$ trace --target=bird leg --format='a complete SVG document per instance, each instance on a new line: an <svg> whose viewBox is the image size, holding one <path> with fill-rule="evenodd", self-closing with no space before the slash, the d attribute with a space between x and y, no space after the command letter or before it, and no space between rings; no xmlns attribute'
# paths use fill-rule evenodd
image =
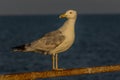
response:
<svg viewBox="0 0 120 80"><path fill-rule="evenodd" d="M52 66L53 70L62 70L64 69L59 69L58 66L58 54L53 54L52 57Z"/></svg>
<svg viewBox="0 0 120 80"><path fill-rule="evenodd" d="M55 54L53 54L52 57L52 67L54 71L55 68Z"/></svg>
<svg viewBox="0 0 120 80"><path fill-rule="evenodd" d="M56 69L58 69L58 54L55 54L55 59L56 63L55 61L56 65L55 63L56 67L55 65Z"/></svg>
<svg viewBox="0 0 120 80"><path fill-rule="evenodd" d="M53 70L64 70L62 68L58 68L58 54L55 54L55 69Z"/></svg>

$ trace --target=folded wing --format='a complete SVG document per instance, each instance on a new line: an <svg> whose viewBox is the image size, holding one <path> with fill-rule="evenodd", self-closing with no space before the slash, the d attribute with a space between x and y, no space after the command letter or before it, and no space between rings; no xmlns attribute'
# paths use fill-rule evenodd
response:
<svg viewBox="0 0 120 80"><path fill-rule="evenodd" d="M54 49L58 46L63 42L65 38L61 31L57 30L52 32L51 32L44 35L44 36L37 40L32 42L33 43L27 44L20 46L14 48L14 51L18 51L29 52L38 52L49 53L49 51ZM22 50L18 49L20 48L24 50Z"/></svg>

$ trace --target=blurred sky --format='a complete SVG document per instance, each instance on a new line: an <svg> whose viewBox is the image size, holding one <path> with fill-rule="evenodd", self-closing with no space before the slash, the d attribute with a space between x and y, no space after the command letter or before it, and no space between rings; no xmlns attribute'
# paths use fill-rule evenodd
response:
<svg viewBox="0 0 120 80"><path fill-rule="evenodd" d="M79 14L119 14L120 12L120 0L0 0L0 15L14 15L18 14L16 15L32 14L58 14L68 9L73 9L77 10Z"/></svg>

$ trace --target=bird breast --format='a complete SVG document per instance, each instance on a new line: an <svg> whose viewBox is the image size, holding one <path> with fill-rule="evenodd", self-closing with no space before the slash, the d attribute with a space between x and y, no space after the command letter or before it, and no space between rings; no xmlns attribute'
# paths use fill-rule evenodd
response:
<svg viewBox="0 0 120 80"><path fill-rule="evenodd" d="M54 54L66 51L67 50L71 47L74 41L75 37L74 31L70 31L72 30L68 31L67 31L63 33L65 37L65 39L59 46L54 49L50 51L50 54Z"/></svg>

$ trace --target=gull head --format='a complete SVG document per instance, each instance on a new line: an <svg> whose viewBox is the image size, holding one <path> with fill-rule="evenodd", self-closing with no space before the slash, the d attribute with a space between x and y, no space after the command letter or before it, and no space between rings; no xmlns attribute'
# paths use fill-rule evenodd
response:
<svg viewBox="0 0 120 80"><path fill-rule="evenodd" d="M77 12L74 10L69 10L59 16L59 18L63 18L72 19L76 19L77 15Z"/></svg>

